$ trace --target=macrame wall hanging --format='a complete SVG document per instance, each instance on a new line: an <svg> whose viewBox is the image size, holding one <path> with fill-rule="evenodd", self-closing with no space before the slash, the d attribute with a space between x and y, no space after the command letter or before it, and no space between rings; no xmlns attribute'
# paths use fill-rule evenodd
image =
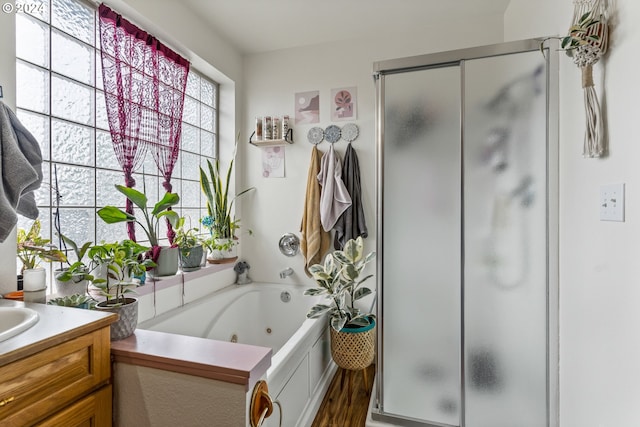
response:
<svg viewBox="0 0 640 427"><path fill-rule="evenodd" d="M606 0L574 0L574 13L572 25L567 36L562 39L561 45L573 59L574 63L582 70L582 85L584 92L584 97L586 117L586 126L583 153L584 157L601 157L606 154L605 139L601 108L598 99L593 80L593 66L606 53L608 42L608 36L607 9Z"/></svg>

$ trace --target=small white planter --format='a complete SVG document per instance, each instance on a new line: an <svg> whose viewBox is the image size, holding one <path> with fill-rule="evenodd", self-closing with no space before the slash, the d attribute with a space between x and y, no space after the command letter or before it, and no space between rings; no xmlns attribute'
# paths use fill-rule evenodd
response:
<svg viewBox="0 0 640 427"><path fill-rule="evenodd" d="M25 269L23 272L23 291L38 291L42 290L46 288L46 270L42 267L37 267L33 269Z"/></svg>
<svg viewBox="0 0 640 427"><path fill-rule="evenodd" d="M216 249L211 250L208 256L208 262L216 264L234 262L237 258L237 250L236 241L232 239L215 239L215 243L218 247L220 245L225 245L231 241L230 249L226 250L222 250Z"/></svg>

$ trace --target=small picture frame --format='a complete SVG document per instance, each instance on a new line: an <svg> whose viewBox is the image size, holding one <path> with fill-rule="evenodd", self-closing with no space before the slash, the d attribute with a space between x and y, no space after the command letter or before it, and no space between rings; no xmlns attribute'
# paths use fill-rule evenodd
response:
<svg viewBox="0 0 640 427"><path fill-rule="evenodd" d="M346 121L350 120L352 121L357 119L357 87L347 87L343 88L331 89L331 121Z"/></svg>

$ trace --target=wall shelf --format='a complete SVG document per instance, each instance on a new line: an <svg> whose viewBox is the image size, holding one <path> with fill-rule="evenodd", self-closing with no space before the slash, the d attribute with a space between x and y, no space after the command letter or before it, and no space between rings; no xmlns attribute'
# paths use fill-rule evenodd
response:
<svg viewBox="0 0 640 427"><path fill-rule="evenodd" d="M293 144L293 130L291 127L287 132L284 139L270 139L254 140L253 138L255 135L255 130L251 135L249 139L249 143L255 146L260 147L264 147L283 146Z"/></svg>

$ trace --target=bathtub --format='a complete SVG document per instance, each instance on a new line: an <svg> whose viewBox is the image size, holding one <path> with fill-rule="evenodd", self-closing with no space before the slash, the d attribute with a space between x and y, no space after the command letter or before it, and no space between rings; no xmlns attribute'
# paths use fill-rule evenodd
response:
<svg viewBox="0 0 640 427"><path fill-rule="evenodd" d="M281 403L283 408L283 426L305 426L311 424L335 370L335 365L331 363L329 335L326 318L316 319L305 319L308 309L323 298L303 295L305 286L258 283L245 285L232 285L198 300L139 324L137 328L272 348L271 364L266 374L270 396ZM278 426L277 409L264 426Z"/></svg>

